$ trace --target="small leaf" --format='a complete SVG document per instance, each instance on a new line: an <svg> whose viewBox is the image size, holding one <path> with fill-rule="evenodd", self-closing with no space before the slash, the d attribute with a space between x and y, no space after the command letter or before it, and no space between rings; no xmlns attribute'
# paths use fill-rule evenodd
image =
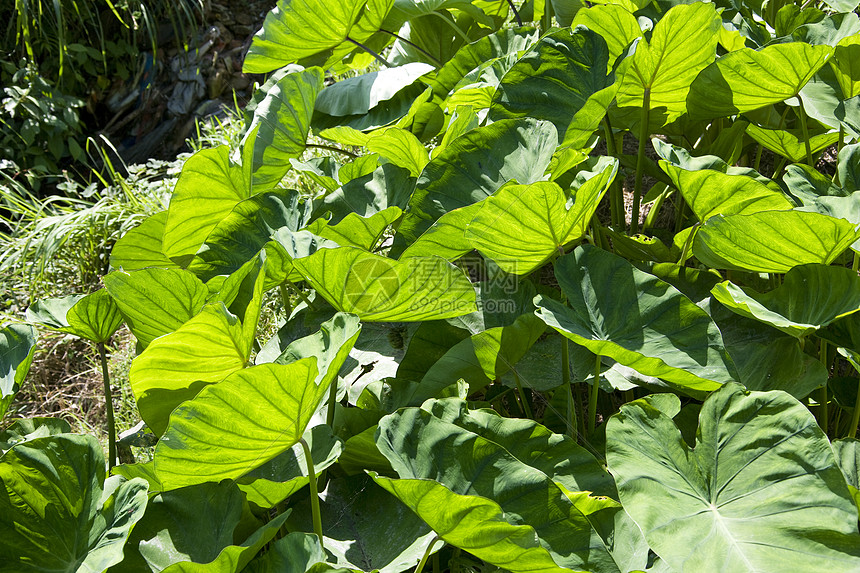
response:
<svg viewBox="0 0 860 573"><path fill-rule="evenodd" d="M38 336L36 330L31 326L20 324L12 324L0 329L0 420L1 420L27 374L32 363Z"/></svg>

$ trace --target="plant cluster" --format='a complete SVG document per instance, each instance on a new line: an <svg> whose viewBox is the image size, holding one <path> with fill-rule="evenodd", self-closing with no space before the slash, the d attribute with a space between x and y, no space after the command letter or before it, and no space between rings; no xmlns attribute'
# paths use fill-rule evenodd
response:
<svg viewBox="0 0 860 573"><path fill-rule="evenodd" d="M138 343L128 377L144 427L121 442L155 446L151 461L118 465L111 410L107 461L94 437L73 434L61 419L18 420L1 433L0 570L157 571L512 571L851 571L860 569L858 520L860 320L860 130L860 21L850 0L819 4L619 0L587 7L575 2L501 2L449 0L282 0L256 35L244 63L246 72L271 74L247 109L246 133L237 145L202 149L186 161L166 209L147 218L115 243L103 288L91 294L42 300L28 308L26 322L4 328L0 404L5 412L32 361L37 325L90 340L102 357L107 403L111 404L105 342L125 322ZM259 336L264 296L279 293L286 316L273 337ZM369 65L375 70L327 83L324 70ZM835 149L833 177L816 168L827 149ZM282 186L288 172L302 178L304 192ZM306 149L323 147L338 156L303 158ZM636 139L636 153L625 153L626 134Z"/></svg>

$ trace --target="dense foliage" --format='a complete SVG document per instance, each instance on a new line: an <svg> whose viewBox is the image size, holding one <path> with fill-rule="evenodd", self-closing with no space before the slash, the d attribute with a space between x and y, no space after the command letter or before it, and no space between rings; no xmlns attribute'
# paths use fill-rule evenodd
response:
<svg viewBox="0 0 860 573"><path fill-rule="evenodd" d="M105 365L105 343L124 322L138 342L129 378L145 429L125 441L158 440L151 461L117 465L112 419L107 467L99 443L55 419L17 420L0 434L0 571L423 571L768 571L860 571L858 520L860 320L860 66L860 21L850 0L809 3L618 1L586 7L574 0L515 3L483 0L281 0L249 47L245 71L271 74L247 110L247 131L240 145L201 150L186 162L166 211L151 216L117 241L101 291L34 303L24 322L3 329L0 399L5 412L32 361L39 325L94 342ZM273 337L260 335L263 296L278 292L287 313ZM280 186L290 169L301 174L303 190ZM301 157L310 146L328 148L343 157ZM340 81L326 81L326 70L361 70Z"/></svg>

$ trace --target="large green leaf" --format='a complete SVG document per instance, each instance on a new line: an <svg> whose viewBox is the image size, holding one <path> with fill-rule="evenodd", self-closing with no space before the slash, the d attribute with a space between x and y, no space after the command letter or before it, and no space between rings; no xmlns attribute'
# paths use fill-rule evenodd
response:
<svg viewBox="0 0 860 573"><path fill-rule="evenodd" d="M327 556L320 543L319 539L315 534L299 532L293 532L271 544L269 551L253 560L244 571L251 573L305 573L312 570L314 565L327 561Z"/></svg>
<svg viewBox="0 0 860 573"><path fill-rule="evenodd" d="M2 418L28 372L36 349L37 331L31 326L20 324L12 324L0 329L0 421Z"/></svg>
<svg viewBox="0 0 860 573"><path fill-rule="evenodd" d="M26 312L27 319L58 331L69 333L96 343L104 342L117 330L122 323L123 318L115 302L104 288L87 295L75 295L38 301L29 307Z"/></svg>
<svg viewBox="0 0 860 573"><path fill-rule="evenodd" d="M572 24L573 27L582 25L602 36L607 44L609 54L608 67L613 67L618 58L635 39L643 37L639 24L631 12L620 5L614 4L600 4L578 10Z"/></svg>
<svg viewBox="0 0 860 573"><path fill-rule="evenodd" d="M712 169L689 170L681 168L661 160L660 165L661 169L668 174L675 187L680 190L686 203L701 222L707 221L711 216L719 214L727 215L752 213L771 210L790 210L793 206L783 194L775 191L749 177L738 175L730 175Z"/></svg>
<svg viewBox="0 0 860 573"><path fill-rule="evenodd" d="M860 310L860 277L850 269L812 263L794 267L786 273L782 285L764 294L742 289L728 281L716 285L712 292L715 298L735 313L766 323L796 338L801 338L829 324L837 319Z"/></svg>
<svg viewBox="0 0 860 573"><path fill-rule="evenodd" d="M423 409L408 407L381 419L376 439L380 452L388 458L401 480L432 480L448 488L455 494L485 498L499 504L508 523L533 527L533 533L556 564L576 570L597 571L619 571L607 547L586 518L544 470L555 471L557 465L547 458L553 456L553 444L536 442L534 446L546 448L540 452L519 450L520 458L506 449L512 435L504 430L495 431L478 424L484 435L438 417ZM439 529L434 522L445 515L445 508L438 507L424 515L417 512L444 539L454 544L455 540L446 538L446 529ZM400 498L415 509L415 500L410 502ZM505 423L504 418L497 418L498 426ZM503 566L496 561L489 561L498 566Z"/></svg>
<svg viewBox="0 0 860 573"><path fill-rule="evenodd" d="M683 392L696 395L713 390L736 377L734 366L725 350L719 330L707 314L671 285L635 268L627 261L608 252L585 245L555 262L556 276L570 307L543 296L536 297L537 315L562 334L600 356L606 356L645 375L661 378Z"/></svg>
<svg viewBox="0 0 860 573"><path fill-rule="evenodd" d="M461 271L443 259L436 257L420 257L397 261L350 247L320 250L308 257L294 261L294 265L317 292L338 310L358 315L364 321L415 321L448 318L467 314L475 310L475 292L467 276Z"/></svg>
<svg viewBox="0 0 860 573"><path fill-rule="evenodd" d="M638 524L653 550L676 571L724 570L729 571L795 570L812 571L854 570L860 567L860 536L857 531L857 513L827 439L808 410L784 392L745 392L739 385L729 384L706 400L700 414L695 448L689 448L671 419L644 401L629 403L609 421L607 429L607 459L625 509Z"/></svg>
<svg viewBox="0 0 860 573"><path fill-rule="evenodd" d="M754 110L796 96L802 88L827 61L833 53L833 48L821 45L815 46L799 42L768 45L758 51L748 48L744 48L724 55L701 72L691 86L687 103L692 117L699 119L710 119Z"/></svg>
<svg viewBox="0 0 860 573"><path fill-rule="evenodd" d="M0 571L12 573L70 571L89 572L102 571L123 560L123 547L133 526L143 516L147 501L147 485L143 479L125 480L117 475L105 481L105 462L101 447L95 437L64 434L35 439L16 445L0 458L0 481L3 493L0 497L0 553L5 556L0 562Z"/></svg>
<svg viewBox="0 0 860 573"><path fill-rule="evenodd" d="M829 264L860 237L860 231L856 231L853 224L848 221L813 212L787 211L767 211L746 215L714 216L698 229L693 242L693 253L703 263L713 268L774 273L784 273L795 266L808 263Z"/></svg>
<svg viewBox="0 0 860 573"><path fill-rule="evenodd" d="M765 129L752 124L746 127L746 133L759 143L768 149L786 158L793 163L804 161L806 157L806 145L802 130L777 130ZM809 137L810 151L813 157L839 140L838 132L817 133Z"/></svg>
<svg viewBox="0 0 860 573"><path fill-rule="evenodd" d="M179 403L194 397L204 385L221 381L230 374L246 366L252 342L245 339L242 329L242 323L221 304L206 305L206 307L174 332L153 341L132 363L129 378L141 416L153 432L159 435L166 429L169 415Z"/></svg>
<svg viewBox="0 0 860 573"><path fill-rule="evenodd" d="M378 571L382 573L397 573L408 570L417 565L435 534L428 526L404 505L379 487L366 474L353 477L334 479L327 484L325 500L320 503L323 532L323 542L326 549L334 555L334 563L339 566L361 571ZM313 527L309 500L303 498L294 508L288 523L291 529L309 530ZM436 549L441 549L441 544L436 544Z"/></svg>
<svg viewBox="0 0 860 573"><path fill-rule="evenodd" d="M256 192L275 187L290 168L289 159L299 157L304 151L316 98L323 86L323 71L317 67L302 71L286 74L267 90L264 97L257 104L241 146L253 145L252 166L252 189Z"/></svg>
<svg viewBox="0 0 860 573"><path fill-rule="evenodd" d="M614 159L607 159L598 165L595 173L573 193L570 200L557 184L550 182L538 182L527 186L515 185L506 186L484 201L481 208L465 230L465 237L472 246L491 259L504 271L518 275L527 274L543 264L554 255L564 252L564 246L582 237L601 199L616 175L618 164Z"/></svg>
<svg viewBox="0 0 860 573"><path fill-rule="evenodd" d="M130 271L151 267L173 268L179 266L165 255L162 249L164 230L168 215L167 211L162 211L147 218L138 226L124 234L116 243L111 251L110 262L112 268Z"/></svg>
<svg viewBox="0 0 860 573"><path fill-rule="evenodd" d="M450 261L456 260L473 249L472 244L465 236L465 229L478 213L484 202L478 202L446 213L439 218L402 253L399 258L438 256Z"/></svg>
<svg viewBox="0 0 860 573"><path fill-rule="evenodd" d="M591 95L607 87L614 80L606 75L609 58L605 40L596 33L581 29L574 31L566 29L546 35L517 61L515 65L506 72L494 95L489 114L490 120L527 117L550 121L555 125L558 132L559 140L563 140L572 118L585 104Z"/></svg>
<svg viewBox="0 0 860 573"><path fill-rule="evenodd" d="M860 94L860 37L855 35L844 39L835 47L833 58L829 61L842 92L842 99L847 99Z"/></svg>
<svg viewBox="0 0 860 573"><path fill-rule="evenodd" d="M266 73L302 59L336 48L349 41L363 42L376 32L391 8L394 0L351 0L334 4L316 0L279 0L278 4L267 16L261 30L255 35L243 65L245 73ZM354 49L354 44L339 51L337 61Z"/></svg>
<svg viewBox="0 0 860 573"><path fill-rule="evenodd" d="M251 193L250 159L241 167L230 160L230 148L224 145L214 148L201 150L189 158L185 163L172 195L164 228L162 250L167 257L173 260L192 257L212 230L235 206L238 202L248 198Z"/></svg>
<svg viewBox="0 0 860 573"><path fill-rule="evenodd" d="M208 288L191 273L178 269L151 268L132 272L114 271L103 278L107 290L115 301L126 323L140 344L145 347L156 338L174 331L202 310L209 294Z"/></svg>
<svg viewBox="0 0 860 573"><path fill-rule="evenodd" d="M487 126L474 129L457 138L441 153L428 163L418 181L410 203L410 209L399 228L399 233L411 243L437 219L449 211L475 203L490 195L506 183L513 180L521 184L528 184L541 180L558 143L557 132L551 123L527 118L516 120L502 120Z"/></svg>
<svg viewBox="0 0 860 573"><path fill-rule="evenodd" d="M314 108L318 112L334 116L344 116L366 114L372 109L395 96L400 90L412 84L422 76L433 70L433 66L421 63L413 63L393 68L388 68L339 81L327 87L318 94Z"/></svg>
<svg viewBox="0 0 860 573"><path fill-rule="evenodd" d="M0 432L0 457L12 447L23 442L54 435L71 433L70 424L61 418L42 417L24 418L13 420L10 425Z"/></svg>
<svg viewBox="0 0 860 573"><path fill-rule="evenodd" d="M860 441L849 438L839 440L835 440L831 443L837 463L842 471L856 504L860 507L860 469Z"/></svg>
<svg viewBox="0 0 860 573"><path fill-rule="evenodd" d="M368 217L361 217L354 213L350 213L339 222L333 225L329 225L327 220L323 218L317 219L306 228L312 233L335 242L340 246L353 246L369 251L373 250L386 229L402 215L401 209L396 206L391 206Z"/></svg>
<svg viewBox="0 0 860 573"><path fill-rule="evenodd" d="M696 76L712 62L715 56L720 20L712 4L698 2L691 4L674 6L661 18L654 28L649 42L639 40L634 54L624 59L616 72L621 80L616 99L619 107L642 107L647 93L650 108L666 115L665 121L671 121L687 111L687 94Z"/></svg>
<svg viewBox="0 0 860 573"><path fill-rule="evenodd" d="M121 571L136 572L164 571L168 573L186 572L237 573L249 562L260 549L274 537L287 516L283 514L263 525L243 523L243 496L235 484L226 481L220 484L205 484L157 494L150 501L145 514L131 534L126 558L121 567Z"/></svg>

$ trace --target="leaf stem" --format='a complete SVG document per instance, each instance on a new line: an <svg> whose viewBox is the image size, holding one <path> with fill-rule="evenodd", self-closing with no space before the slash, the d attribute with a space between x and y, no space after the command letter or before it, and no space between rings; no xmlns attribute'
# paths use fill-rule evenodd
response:
<svg viewBox="0 0 860 573"><path fill-rule="evenodd" d="M414 573L422 573L424 567L428 559L431 554L432 549L436 543L439 539L438 535L433 538L428 546L425 551L420 561L414 571Z"/></svg>
<svg viewBox="0 0 860 573"><path fill-rule="evenodd" d="M406 44L411 46L423 54L429 59L433 61L434 65L438 67L442 67L443 63L432 55L431 53L409 40L405 38L394 32L384 29L380 28L380 32L386 33L396 38L402 42Z"/></svg>
<svg viewBox="0 0 860 573"><path fill-rule="evenodd" d="M623 190L618 176L613 181L610 188L610 208L612 224L615 229L622 229L624 225L624 205ZM604 119L604 136L606 140L607 148L607 152L614 157L619 158L610 120L607 115Z"/></svg>
<svg viewBox="0 0 860 573"><path fill-rule="evenodd" d="M111 470L116 464L116 435L114 414L112 400L112 394L110 386L110 379L105 346L103 341L96 344L99 354L102 370L105 399L105 405L107 421L108 441L108 469Z"/></svg>
<svg viewBox="0 0 860 573"><path fill-rule="evenodd" d="M757 148L754 166L755 171L759 172L761 160L763 152L763 145L759 144Z"/></svg>
<svg viewBox="0 0 860 573"><path fill-rule="evenodd" d="M333 151L341 153L348 156L352 158L358 158L358 155L347 150L333 146L324 144L312 144L308 143L305 147L308 148L321 149Z"/></svg>
<svg viewBox="0 0 860 573"><path fill-rule="evenodd" d="M326 423L329 427L333 427L334 422L335 408L337 401L337 396L338 388L337 377L336 376L330 385L330 391L329 395L328 408L326 418Z"/></svg>
<svg viewBox="0 0 860 573"><path fill-rule="evenodd" d="M471 41L463 30L451 19L445 17L442 13L435 11L430 13L442 19L466 44L469 44Z"/></svg>
<svg viewBox="0 0 860 573"><path fill-rule="evenodd" d="M561 354L562 376L562 386L566 392L566 415L568 432L573 439L576 440L576 428L577 424L576 415L576 411L570 375L569 346L569 341L565 336L561 336L562 345Z"/></svg>
<svg viewBox="0 0 860 573"><path fill-rule="evenodd" d="M800 103L799 108L799 117L805 146L807 163L809 166L814 167L810 140L809 135L807 121L807 115L804 109L802 98L798 97Z"/></svg>
<svg viewBox="0 0 860 573"><path fill-rule="evenodd" d="M507 2L510 8L513 13L516 20L518 24L518 26L523 26L523 23L521 18L513 2L513 0L507 0Z"/></svg>
<svg viewBox="0 0 860 573"><path fill-rule="evenodd" d="M346 35L346 40L352 43L366 52L372 56L378 61L385 66L389 68L394 67L389 62L382 57L382 56L365 45L353 39Z"/></svg>
<svg viewBox="0 0 860 573"><path fill-rule="evenodd" d="M292 303L291 305L289 290L286 288L284 283L279 284L279 292L281 296L283 306L285 310L286 318L289 319L291 315L292 311Z"/></svg>
<svg viewBox="0 0 860 573"><path fill-rule="evenodd" d="M631 235L636 235L639 230L639 218L643 179L643 175L645 159L645 142L648 137L649 133L650 97L650 88L644 88L643 105L640 121L639 143L635 179L631 221Z"/></svg>
<svg viewBox="0 0 860 573"><path fill-rule="evenodd" d="M819 391L819 400L820 404L819 409L819 422L825 434L827 435L829 423L828 402L827 383L826 381ZM827 345L826 341L822 339L820 342L820 360L829 373L827 355Z"/></svg>
<svg viewBox="0 0 860 573"><path fill-rule="evenodd" d="M320 543L323 544L323 539L320 508L319 501L317 480L310 448L304 438L300 438L299 442L302 446L304 453L308 472L312 514L314 530L319 539Z"/></svg>
<svg viewBox="0 0 860 573"><path fill-rule="evenodd" d="M522 405L522 409L526 416L526 417L531 418L533 417L532 413L519 377L515 370L512 369L511 371L514 377L516 385Z"/></svg>
<svg viewBox="0 0 860 573"><path fill-rule="evenodd" d="M597 354L596 358L594 382L590 389L588 409L589 409L588 430L589 436L594 433L596 425L596 415L597 403L601 365L601 356Z"/></svg>

